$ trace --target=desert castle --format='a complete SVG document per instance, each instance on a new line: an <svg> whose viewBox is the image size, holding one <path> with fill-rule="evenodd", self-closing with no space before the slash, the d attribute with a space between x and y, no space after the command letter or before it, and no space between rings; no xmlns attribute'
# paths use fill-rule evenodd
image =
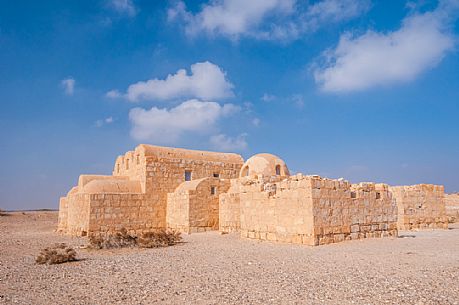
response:
<svg viewBox="0 0 459 305"><path fill-rule="evenodd" d="M356 239L375 237L397 236L399 229L448 228L447 206L452 207L451 211L458 213L459 195L445 196L443 186L426 184L393 187L379 183L366 183L352 184L342 179L335 180L300 174L290 175L287 165L279 157L269 154L258 154L245 161L239 154L188 150L147 145L142 144L116 159L112 176L92 175L81 175L76 186L60 199L58 231L73 235L103 235L112 234L124 228L133 234L159 229L170 228L189 233L217 230L224 232L239 232L243 237L312 245L317 245Z"/></svg>

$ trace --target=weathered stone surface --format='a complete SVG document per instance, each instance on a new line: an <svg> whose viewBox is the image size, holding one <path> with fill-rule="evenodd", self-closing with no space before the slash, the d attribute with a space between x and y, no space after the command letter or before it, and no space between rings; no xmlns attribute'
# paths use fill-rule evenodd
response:
<svg viewBox="0 0 459 305"><path fill-rule="evenodd" d="M444 187L440 185L424 184L418 184L420 185L390 187L390 190L393 194L398 206L398 226L399 230L415 230L419 229L448 228L448 221L445 210L444 191Z"/></svg>
<svg viewBox="0 0 459 305"><path fill-rule="evenodd" d="M242 157L236 154L198 151L143 145L139 145L135 150L117 158L112 176L80 175L77 186L71 189L67 196L60 199L59 223L58 230L71 235L98 235L111 234L125 227L132 235L158 229L171 228L190 233L218 230L225 232L239 231L242 237L308 245L320 245L355 239L397 236L399 229L447 228L448 223L445 210L445 200L450 211L459 211L459 195L450 195L445 198L443 186L423 185L397 187L367 182L352 184L342 178L337 180L299 174L290 176L286 163L275 155L259 154L250 158L244 163Z"/></svg>

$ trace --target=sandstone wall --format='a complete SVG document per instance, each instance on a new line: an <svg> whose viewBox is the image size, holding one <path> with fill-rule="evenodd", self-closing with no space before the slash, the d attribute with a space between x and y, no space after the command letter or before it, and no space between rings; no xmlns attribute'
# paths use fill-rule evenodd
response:
<svg viewBox="0 0 459 305"><path fill-rule="evenodd" d="M345 240L375 237L397 236L397 209L387 185L368 183L356 185L352 185L345 181L325 179L315 176L303 176L299 174L282 180L275 177L265 178L243 178L232 180L232 185L227 194L220 195L220 230L225 232L238 230L237 215L240 219L240 230L243 237L312 245L326 244Z"/></svg>
<svg viewBox="0 0 459 305"><path fill-rule="evenodd" d="M112 193L110 194L93 194L89 195L90 199L90 216L89 229L90 235L103 235L116 233L122 228L126 228L130 234L139 234L157 229L155 218L158 217L157 212L148 204L143 194L125 193Z"/></svg>
<svg viewBox="0 0 459 305"><path fill-rule="evenodd" d="M448 228L448 223L445 210L444 191L444 187L440 185L422 184L417 185L389 187L396 201L398 208L398 226L399 230L407 230L433 228Z"/></svg>
<svg viewBox="0 0 459 305"><path fill-rule="evenodd" d="M68 204L67 197L61 197L60 200L59 204L58 223L58 232L63 232L64 234L67 229L68 223L67 224L68 212Z"/></svg>
<svg viewBox="0 0 459 305"><path fill-rule="evenodd" d="M176 189L174 193L169 193L167 203L167 227L177 229L185 233L201 232L211 230L218 230L219 222L219 194L227 191L229 187L229 180L214 178L203 178L201 179L184 182Z"/></svg>
<svg viewBox="0 0 459 305"><path fill-rule="evenodd" d="M351 185L346 181L323 179L316 177L311 178L312 196L314 220L314 230L315 244L325 244L350 240L366 238L397 236L397 208L387 185L383 184L365 183Z"/></svg>
<svg viewBox="0 0 459 305"><path fill-rule="evenodd" d="M445 194L445 208L446 216L448 217L448 221L451 223L455 222L459 222L459 193L455 193L457 194Z"/></svg>
<svg viewBox="0 0 459 305"><path fill-rule="evenodd" d="M72 235L80 235L84 236L87 235L89 228L89 209L90 205L89 200L89 195L82 193L74 193L67 197L68 204L68 208L67 227L66 233Z"/></svg>

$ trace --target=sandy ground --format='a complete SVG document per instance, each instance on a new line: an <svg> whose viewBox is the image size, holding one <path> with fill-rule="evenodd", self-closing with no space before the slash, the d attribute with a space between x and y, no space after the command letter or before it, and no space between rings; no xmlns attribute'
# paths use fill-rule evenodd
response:
<svg viewBox="0 0 459 305"><path fill-rule="evenodd" d="M80 261L58 265L35 265L34 260L40 249L58 242L66 242L76 248L86 244L86 239L61 236L53 232L57 222L57 212L26 212L0 217L0 304L459 304L459 225L451 225L450 230L443 230L416 232L401 232L403 238L359 240L317 247L281 244L241 239L236 234L220 235L216 232L195 234L184 237L184 243L168 248L150 249L95 250L77 249Z"/></svg>

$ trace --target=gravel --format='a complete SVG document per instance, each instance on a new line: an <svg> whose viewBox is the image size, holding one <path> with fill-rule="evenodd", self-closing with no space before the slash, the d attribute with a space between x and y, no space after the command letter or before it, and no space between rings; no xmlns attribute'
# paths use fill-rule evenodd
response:
<svg viewBox="0 0 459 305"><path fill-rule="evenodd" d="M236 234L221 235L216 232L201 233L184 236L183 243L168 248L143 249L90 250L82 248L88 243L85 238L61 236L54 232L57 222L57 212L17 212L0 218L0 304L352 304L459 304L459 224L451 225L449 230L442 230L415 232L400 232L402 237L353 241L316 247L275 243L242 239ZM40 250L57 242L64 242L77 249L79 261L57 265L38 265L33 262Z"/></svg>

